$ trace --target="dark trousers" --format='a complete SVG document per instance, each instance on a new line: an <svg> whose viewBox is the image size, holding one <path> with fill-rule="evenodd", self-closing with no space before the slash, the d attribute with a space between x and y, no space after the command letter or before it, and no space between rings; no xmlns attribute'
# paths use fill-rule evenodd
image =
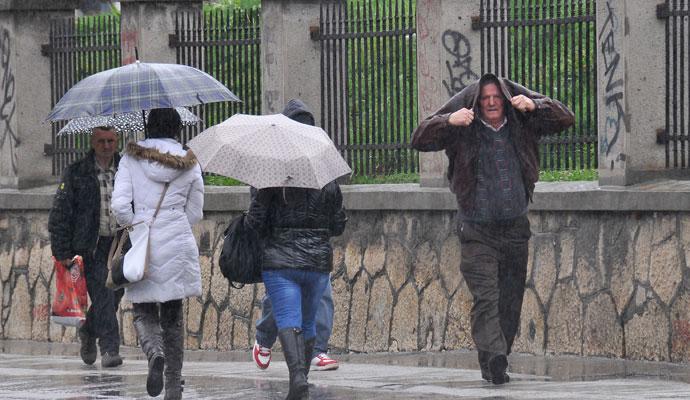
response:
<svg viewBox="0 0 690 400"><path fill-rule="evenodd" d="M93 337L97 337L101 355L107 352L118 353L120 344L119 328L116 313L121 299L124 293L124 289L113 291L105 286L108 273L107 266L107 258L113 238L100 236L94 254L83 254L87 289L91 302L87 313L85 323L81 329Z"/></svg>
<svg viewBox="0 0 690 400"><path fill-rule="evenodd" d="M462 246L461 251L461 271L474 300L471 312L472 336L479 353L479 360L483 367L488 366L488 361L496 355L509 355L518 328L525 286L528 255L528 242L531 235L529 221L525 215L505 224L482 224L464 221L458 223L458 232Z"/></svg>

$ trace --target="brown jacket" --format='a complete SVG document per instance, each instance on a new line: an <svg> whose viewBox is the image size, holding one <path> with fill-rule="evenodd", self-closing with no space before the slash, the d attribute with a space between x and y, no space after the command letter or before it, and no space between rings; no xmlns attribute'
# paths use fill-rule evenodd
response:
<svg viewBox="0 0 690 400"><path fill-rule="evenodd" d="M491 74L485 74L480 80L470 85L454 96L436 112L422 121L413 134L412 147L420 151L436 151L445 150L449 160L448 176L451 190L456 196L459 206L465 210L471 209L474 205L479 147L479 130L482 126L479 116L478 97L478 89L484 80L499 80L500 88L506 99L505 108L513 143L520 162L522 175L528 199L531 200L535 185L539 175L539 162L538 141L541 136L563 131L574 124L574 114L561 103L504 78L498 78ZM448 121L450 114L464 107L476 111L474 122L469 127L458 127L450 125ZM521 93L534 101L536 108L533 112L522 113L514 109L510 104L510 98Z"/></svg>

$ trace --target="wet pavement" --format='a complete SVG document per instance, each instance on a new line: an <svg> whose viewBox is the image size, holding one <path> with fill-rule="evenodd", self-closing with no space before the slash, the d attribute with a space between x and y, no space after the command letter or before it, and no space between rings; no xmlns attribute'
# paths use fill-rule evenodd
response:
<svg viewBox="0 0 690 400"><path fill-rule="evenodd" d="M336 371L311 371L311 400L360 399L591 399L602 400L631 399L690 399L690 366L686 364L626 361L598 358L510 355L511 382L503 386L493 386L480 379L475 353L467 351L447 352L355 354L336 355L342 366ZM138 348L125 347L120 351L125 361L123 366L111 369L101 369L100 360L91 366L84 365L78 357L78 344L62 344L19 341L0 341L0 399L69 399L78 400L115 398L132 399L148 399L145 389L146 363ZM187 351L183 372L185 382L184 399L283 399L287 392L287 369L280 354L274 354L274 360L269 370L259 371L249 359L249 352Z"/></svg>

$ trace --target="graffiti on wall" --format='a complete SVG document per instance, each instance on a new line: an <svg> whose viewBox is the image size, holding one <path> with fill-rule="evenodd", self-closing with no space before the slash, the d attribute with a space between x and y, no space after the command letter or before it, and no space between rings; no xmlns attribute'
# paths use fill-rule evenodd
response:
<svg viewBox="0 0 690 400"><path fill-rule="evenodd" d="M471 48L469 40L459 32L451 30L446 30L442 36L442 41L444 49L451 59L446 61L448 76L447 80L443 79L443 84L450 98L457 93L479 78L477 74L471 70Z"/></svg>
<svg viewBox="0 0 690 400"><path fill-rule="evenodd" d="M616 145L619 141L623 126L628 130L627 121L624 105L624 81L622 68L620 68L621 57L616 45L615 37L621 27L610 1L606 0L606 18L602 26L598 39L604 67L605 85L603 93L605 97L605 108L604 129L600 137L600 154L604 155L607 162L621 160L621 153L616 154L613 150L621 147Z"/></svg>
<svg viewBox="0 0 690 400"><path fill-rule="evenodd" d="M16 106L15 97L15 78L12 71L11 64L11 46L10 33L4 27L0 33L0 67L3 71L0 71L0 89L2 92L2 99L0 99L0 152L5 160L9 160L9 170L5 164L0 173L7 174L16 175L17 171L17 148L20 143L13 126L14 122L14 115Z"/></svg>

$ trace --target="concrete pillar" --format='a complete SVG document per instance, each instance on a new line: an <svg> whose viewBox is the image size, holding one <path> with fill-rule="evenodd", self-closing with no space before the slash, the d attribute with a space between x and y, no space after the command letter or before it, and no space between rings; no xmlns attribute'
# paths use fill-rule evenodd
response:
<svg viewBox="0 0 690 400"><path fill-rule="evenodd" d="M276 0L262 0L261 52L262 74L262 114L273 114L281 112L286 101L292 98L300 98L311 108L317 122L321 120L320 65L320 43L310 39L310 27L319 27L320 0L296 0L292 1Z"/></svg>
<svg viewBox="0 0 690 400"><path fill-rule="evenodd" d="M480 2L476 0L459 1L453 0L417 0L417 51L419 120L423 119L434 112L452 96L479 78L481 57L480 50L480 32L471 29L471 17L479 14ZM425 186L448 186L446 172L448 161L443 151L433 153L420 153L420 185Z"/></svg>
<svg viewBox="0 0 690 400"><path fill-rule="evenodd" d="M178 11L202 11L203 0L120 0L121 6L121 37L122 59L123 65L129 64L135 61L135 47L138 52L139 60L143 62L158 63L176 63L176 49L169 46L169 35L175 33L175 16Z"/></svg>
<svg viewBox="0 0 690 400"><path fill-rule="evenodd" d="M52 158L44 154L44 144L51 143L51 125L44 120L51 109L50 86L51 88L50 58L42 55L40 47L50 41L50 19L57 17L69 17L74 15L74 9L78 6L79 0L0 0L0 90L1 94L0 99L0 188L23 188L56 182L56 178L52 176Z"/></svg>
<svg viewBox="0 0 690 400"><path fill-rule="evenodd" d="M665 150L663 144L656 144L656 131L665 126L665 22L656 18L657 1L639 0L597 0L596 20L597 32L598 125L599 147L599 184L604 185L627 185L650 179L669 176L682 171L666 170L665 165Z"/></svg>

